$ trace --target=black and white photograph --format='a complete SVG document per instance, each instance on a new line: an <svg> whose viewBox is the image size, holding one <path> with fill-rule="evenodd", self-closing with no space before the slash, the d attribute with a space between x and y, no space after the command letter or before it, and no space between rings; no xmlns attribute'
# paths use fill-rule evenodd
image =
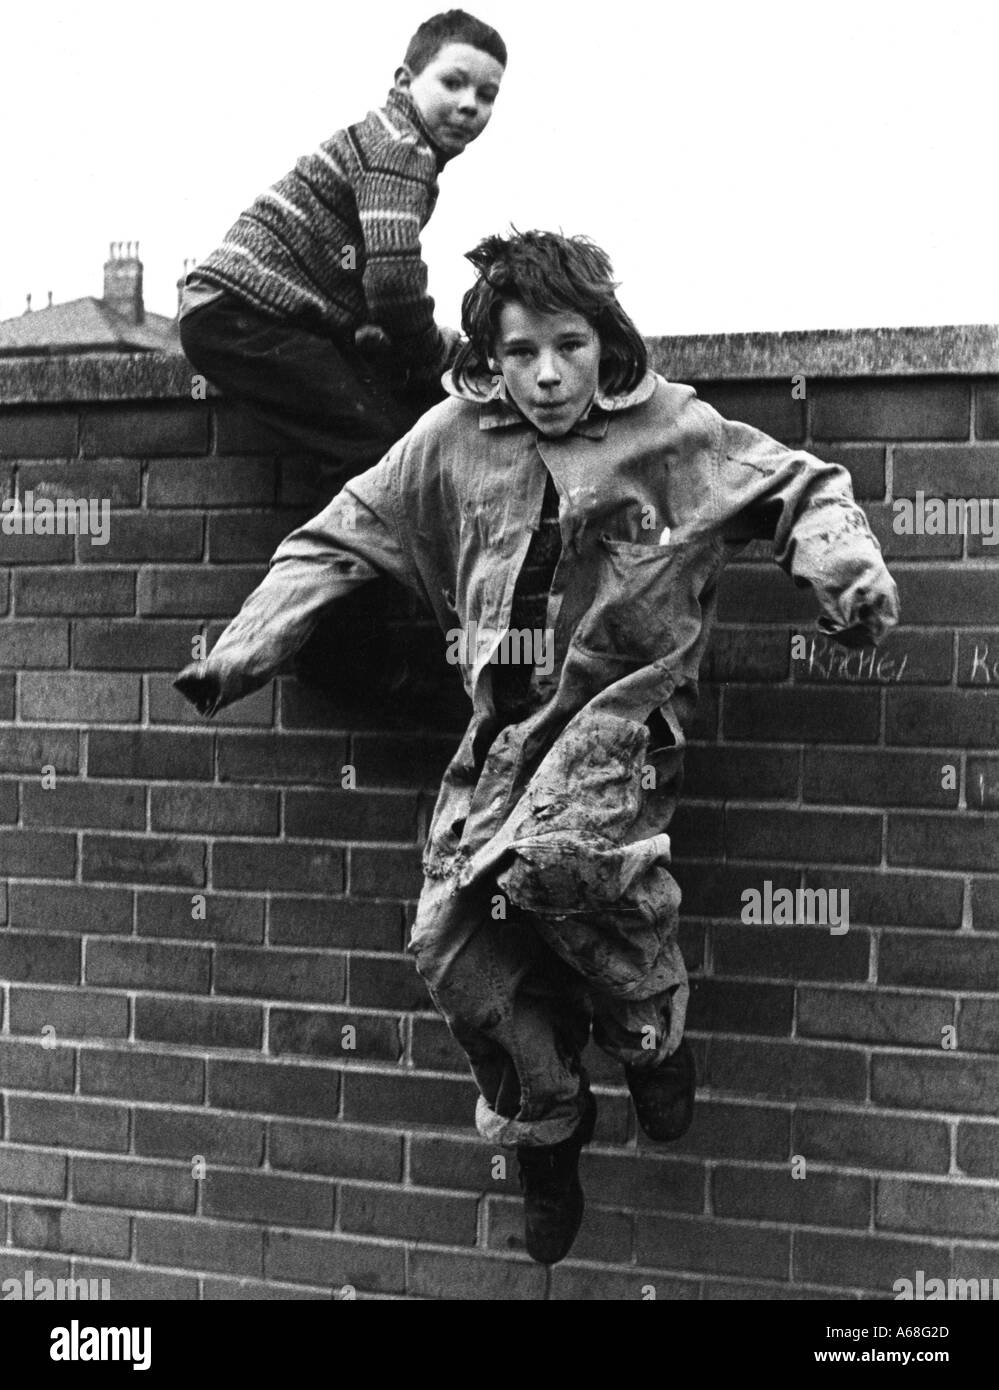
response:
<svg viewBox="0 0 999 1390"><path fill-rule="evenodd" d="M4 11L0 92L5 197L0 229L0 1330L31 1368L90 1362L92 1372L253 1373L257 1340L322 1326L286 1306L260 1318L179 1307L207 1302L683 1302L691 1333L712 1368L742 1367L766 1336L766 1366L973 1364L984 1315L955 1305L999 1299L999 293L996 190L998 8L984 0L678 4L498 0L436 11L425 2L39 1ZM236 1360L193 1339L209 1328Z"/></svg>

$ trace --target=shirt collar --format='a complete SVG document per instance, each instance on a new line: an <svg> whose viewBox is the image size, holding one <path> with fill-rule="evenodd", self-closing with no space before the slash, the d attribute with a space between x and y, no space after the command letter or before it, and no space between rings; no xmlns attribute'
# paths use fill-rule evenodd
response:
<svg viewBox="0 0 999 1390"><path fill-rule="evenodd" d="M530 424L507 397L502 377L495 375L489 384L482 378L476 378L472 384L456 384L450 371L442 377L444 387L451 396L480 405L479 429L490 429ZM653 370L648 370L637 386L628 393L606 394L598 389L588 409L569 433L600 439L606 435L611 415L633 408L647 401L655 391L658 379Z"/></svg>
<svg viewBox="0 0 999 1390"><path fill-rule="evenodd" d="M393 87L389 90L384 109L386 114L411 126L419 136L430 148L436 157L438 173L450 159L456 156L456 151L447 151L433 139L412 96L406 91Z"/></svg>

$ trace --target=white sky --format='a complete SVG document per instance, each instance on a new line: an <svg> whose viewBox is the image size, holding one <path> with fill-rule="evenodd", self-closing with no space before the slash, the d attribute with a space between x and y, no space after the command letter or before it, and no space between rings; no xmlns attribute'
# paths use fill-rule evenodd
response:
<svg viewBox="0 0 999 1390"><path fill-rule="evenodd" d="M482 235L514 224L589 233L610 252L626 306L646 334L999 322L996 197L999 162L999 4L994 0L730 0L682 5L656 0L468 0L465 6L503 32L511 59L492 123L472 147L443 171L439 205L423 237L440 322L457 324L461 293L473 275L462 256ZM146 308L172 315L183 258L207 256L245 205L320 141L382 102L412 29L446 0L132 0L7 0L0 38L0 129L3 133L3 205L0 220L0 319L21 313L29 290L35 307L100 292L108 241L138 239L145 268Z"/></svg>

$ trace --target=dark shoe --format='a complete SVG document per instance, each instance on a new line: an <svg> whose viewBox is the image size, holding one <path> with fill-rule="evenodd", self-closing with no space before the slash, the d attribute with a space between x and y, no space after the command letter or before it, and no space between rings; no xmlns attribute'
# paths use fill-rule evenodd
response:
<svg viewBox="0 0 999 1390"><path fill-rule="evenodd" d="M676 1051L652 1068L625 1066L626 1079L633 1099L638 1120L646 1135L655 1141L668 1141L681 1138L687 1131L692 1123L696 1085L696 1071L692 1051L684 1038Z"/></svg>
<svg viewBox="0 0 999 1390"><path fill-rule="evenodd" d="M578 1161L582 1147L592 1139L596 1116L596 1104L591 1094L587 1092L585 1109L579 1126L573 1134L558 1144L547 1146L517 1146L520 1184L524 1194L525 1238L527 1252L536 1261L543 1264L555 1264L567 1255L578 1233L584 1213L584 1198L578 1175Z"/></svg>

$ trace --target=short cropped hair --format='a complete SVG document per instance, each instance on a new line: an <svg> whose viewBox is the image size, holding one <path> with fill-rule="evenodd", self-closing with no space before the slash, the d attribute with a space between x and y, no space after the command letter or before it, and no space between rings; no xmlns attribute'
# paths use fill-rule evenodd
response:
<svg viewBox="0 0 999 1390"><path fill-rule="evenodd" d="M468 341L454 362L453 375L456 382L488 372L488 360L494 353L501 311L511 301L541 313L577 312L598 332L601 343L600 387L610 394L626 393L638 386L648 367L648 353L643 338L616 298L612 267L608 254L588 238L535 230L521 233L512 228L510 237L486 236L466 257L479 271L479 278L462 300L462 327Z"/></svg>
<svg viewBox="0 0 999 1390"><path fill-rule="evenodd" d="M507 47L496 30L461 9L454 9L436 15L421 23L410 41L403 60L414 75L419 75L446 44L463 43L486 52L505 68L507 64Z"/></svg>

